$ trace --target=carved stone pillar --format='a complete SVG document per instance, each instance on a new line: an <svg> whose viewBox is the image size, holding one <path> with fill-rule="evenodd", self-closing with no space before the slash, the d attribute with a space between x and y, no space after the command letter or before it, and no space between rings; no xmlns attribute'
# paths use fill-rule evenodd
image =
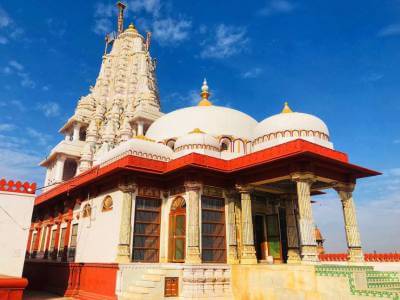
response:
<svg viewBox="0 0 400 300"><path fill-rule="evenodd" d="M126 263L130 262L130 254L132 235L131 223L132 209L132 201L133 195L137 189L137 185L134 183L126 183L119 185L119 187L123 194L122 197L122 209L120 230L119 237L119 241L116 261L119 263Z"/></svg>
<svg viewBox="0 0 400 300"><path fill-rule="evenodd" d="M352 194L355 186L355 184L347 184L339 183L334 188L337 192L341 200L342 204L346 236L348 249L349 259L352 262L364 262L364 257L362 249L361 244L359 229L356 214L356 210L355 205Z"/></svg>
<svg viewBox="0 0 400 300"><path fill-rule="evenodd" d="M288 253L288 257L287 262L288 264L299 263L301 262L300 255L299 242L296 215L296 208L295 201L297 198L293 195L289 195L285 197L286 203L286 217L287 231Z"/></svg>
<svg viewBox="0 0 400 300"><path fill-rule="evenodd" d="M311 187L315 179L314 175L310 173L297 173L292 175L292 180L296 182L297 188L298 210L299 214L298 219L300 238L300 250L301 258L303 262L318 262L317 246L315 234L315 228L311 204L311 194L310 196Z"/></svg>
<svg viewBox="0 0 400 300"><path fill-rule="evenodd" d="M185 263L192 264L201 263L200 235L200 220L199 216L200 202L200 191L202 184L195 182L185 182L185 188L188 194L187 217L188 224L187 241L187 251L185 261Z"/></svg>
<svg viewBox="0 0 400 300"><path fill-rule="evenodd" d="M237 188L240 194L241 198L241 225L242 231L241 238L240 261L241 264L257 264L256 252L254 245L254 237L252 216L251 199L251 187L247 186L241 186L237 185Z"/></svg>
<svg viewBox="0 0 400 300"><path fill-rule="evenodd" d="M229 246L228 251L228 264L236 264L239 262L238 257L237 229L236 218L235 214L237 193L233 190L224 190L224 196L226 199L228 206L228 242Z"/></svg>

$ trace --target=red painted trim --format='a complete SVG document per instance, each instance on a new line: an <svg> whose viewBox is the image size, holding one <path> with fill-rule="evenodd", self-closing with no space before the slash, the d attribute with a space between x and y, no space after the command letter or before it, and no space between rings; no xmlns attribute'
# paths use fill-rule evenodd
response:
<svg viewBox="0 0 400 300"><path fill-rule="evenodd" d="M35 194L36 188L36 183L32 183L26 182L22 183L21 181L15 181L11 180L7 181L4 177L0 181L0 191L9 192L19 193L28 194Z"/></svg>
<svg viewBox="0 0 400 300"><path fill-rule="evenodd" d="M201 168L223 173L233 173L253 168L257 166L266 166L279 160L298 157L301 155L307 155L314 160L336 164L342 172L347 172L352 174L354 178L359 178L378 175L381 173L370 170L349 163L347 155L344 153L317 145L304 140L299 139L293 141L246 155L230 160L225 160L195 153L190 154L168 162L158 161L130 155L125 156L116 161L104 166L97 166L61 184L37 197L35 201L35 206L48 200L106 176L123 169L132 170L146 173L162 175L172 173L184 168Z"/></svg>
<svg viewBox="0 0 400 300"><path fill-rule="evenodd" d="M117 300L115 293L118 268L118 264L92 263L77 263L55 262L44 262L26 261L24 267L24 274L29 280L29 289L40 290L51 292L64 296L71 297L75 299L92 299Z"/></svg>
<svg viewBox="0 0 400 300"><path fill-rule="evenodd" d="M18 278L14 277L2 276L0 274L0 299L5 300L22 300L24 290L28 284L28 280L24 278Z"/></svg>
<svg viewBox="0 0 400 300"><path fill-rule="evenodd" d="M400 262L400 253L365 253L364 256L364 260L367 262ZM323 253L325 254L320 254L319 257L320 261L347 261L348 259L348 254L346 253Z"/></svg>

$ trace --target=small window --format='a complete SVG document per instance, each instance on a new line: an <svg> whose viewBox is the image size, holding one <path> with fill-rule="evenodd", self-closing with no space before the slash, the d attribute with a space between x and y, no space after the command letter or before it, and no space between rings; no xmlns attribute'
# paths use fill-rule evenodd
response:
<svg viewBox="0 0 400 300"><path fill-rule="evenodd" d="M55 243L56 229L53 229L51 232L51 238L50 249L49 249L51 254L53 254L54 250Z"/></svg>
<svg viewBox="0 0 400 300"><path fill-rule="evenodd" d="M172 149L173 151L175 147L175 140L169 140L166 145Z"/></svg>
<svg viewBox="0 0 400 300"><path fill-rule="evenodd" d="M178 294L179 288L179 281L178 277L165 277L165 287L164 296L167 297L175 297L179 296L179 292Z"/></svg>
<svg viewBox="0 0 400 300"><path fill-rule="evenodd" d="M79 135L79 140L81 141L85 141L86 139L86 128L80 128Z"/></svg>
<svg viewBox="0 0 400 300"><path fill-rule="evenodd" d="M69 249L68 257L73 259L75 258L77 243L78 228L78 224L74 224L72 227L71 237Z"/></svg>

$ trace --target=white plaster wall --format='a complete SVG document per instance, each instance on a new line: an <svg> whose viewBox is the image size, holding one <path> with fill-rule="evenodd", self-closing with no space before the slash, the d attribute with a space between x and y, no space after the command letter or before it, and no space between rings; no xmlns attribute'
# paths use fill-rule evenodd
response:
<svg viewBox="0 0 400 300"><path fill-rule="evenodd" d="M34 200L35 195L18 193L0 192L0 274L21 277L22 273L29 230L31 222Z"/></svg>
<svg viewBox="0 0 400 300"><path fill-rule="evenodd" d="M112 190L97 197L82 202L80 206L80 212L85 206L85 204L90 203L92 208L92 212L90 217L82 218L82 212L79 221L76 254L75 262L95 262L110 263L116 261L122 210L122 192L117 190ZM108 195L112 196L113 202L113 209L106 212L101 212L103 199Z"/></svg>

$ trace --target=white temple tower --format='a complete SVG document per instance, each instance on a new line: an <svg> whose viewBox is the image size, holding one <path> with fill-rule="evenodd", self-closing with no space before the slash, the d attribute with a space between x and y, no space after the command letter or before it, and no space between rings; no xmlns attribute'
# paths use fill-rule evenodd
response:
<svg viewBox="0 0 400 300"><path fill-rule="evenodd" d="M59 131L66 138L51 150L50 155L39 164L47 168L45 187L70 179L79 173L91 168L95 157L110 150L120 143L136 135L144 135L151 123L161 116L159 96L155 73L156 65L149 52L150 42L150 32L145 39L132 24L124 31L123 26L123 17L124 5L118 5L119 10L118 23L118 32L106 35L106 47L98 77L94 86L90 88L89 94L80 98L73 115ZM112 45L111 51L107 51L110 44Z"/></svg>

